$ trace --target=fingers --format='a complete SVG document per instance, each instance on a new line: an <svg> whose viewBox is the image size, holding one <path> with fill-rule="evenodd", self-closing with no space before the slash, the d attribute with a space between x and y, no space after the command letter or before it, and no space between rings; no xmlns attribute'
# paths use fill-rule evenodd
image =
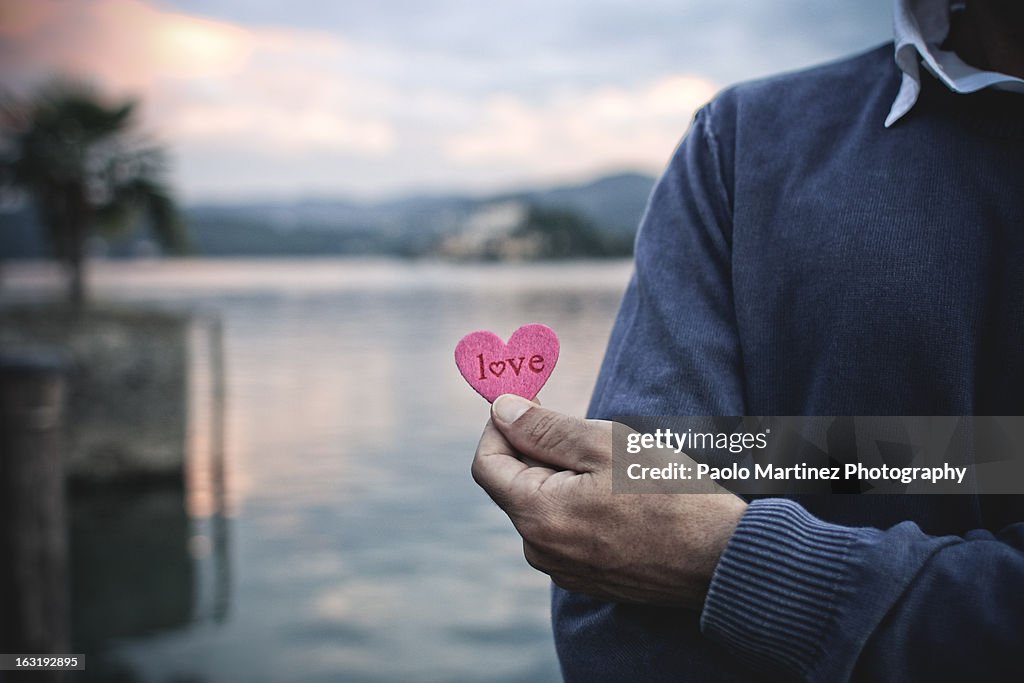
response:
<svg viewBox="0 0 1024 683"><path fill-rule="evenodd" d="M579 472L591 472L608 463L611 457L611 423L599 421L589 421L565 415L542 407L518 396L507 394L498 397L492 406L492 421L513 449L528 457L557 469L567 469Z"/></svg>
<svg viewBox="0 0 1024 683"><path fill-rule="evenodd" d="M473 478L492 498L501 507L508 512L514 509L539 488L548 477L555 473L552 469L545 467L532 467L521 461L516 451L495 426L492 421L488 421L481 436L471 468Z"/></svg>

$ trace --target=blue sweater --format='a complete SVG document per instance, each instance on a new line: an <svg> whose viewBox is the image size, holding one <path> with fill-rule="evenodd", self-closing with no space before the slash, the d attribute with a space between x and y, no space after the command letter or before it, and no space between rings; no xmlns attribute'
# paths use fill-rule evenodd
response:
<svg viewBox="0 0 1024 683"><path fill-rule="evenodd" d="M652 195L638 235L635 271L613 332L590 408L592 417L627 415L948 415L1024 414L1024 95L992 91L956 96L925 73L922 96L911 112L889 129L882 127L900 82L890 44L846 61L728 89L700 111ZM753 500L720 562L702 612L606 603L553 588L555 642L568 681L761 680L770 677L816 680L1023 680L1024 668L1024 496L839 496Z"/></svg>

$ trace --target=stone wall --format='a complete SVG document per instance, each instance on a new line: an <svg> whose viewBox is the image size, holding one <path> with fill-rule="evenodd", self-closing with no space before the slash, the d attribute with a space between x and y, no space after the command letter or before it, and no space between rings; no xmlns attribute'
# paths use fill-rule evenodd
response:
<svg viewBox="0 0 1024 683"><path fill-rule="evenodd" d="M78 315L60 306L14 308L0 311L0 348L5 354L34 353L42 349L60 352L67 361L67 388L65 468L72 483L140 482L144 480L183 481L186 449L188 378L188 344L191 319L185 314L126 308L91 308Z"/></svg>

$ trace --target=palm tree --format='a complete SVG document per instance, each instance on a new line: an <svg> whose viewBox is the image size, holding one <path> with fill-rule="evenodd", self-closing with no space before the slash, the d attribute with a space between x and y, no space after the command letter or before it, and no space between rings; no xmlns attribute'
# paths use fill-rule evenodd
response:
<svg viewBox="0 0 1024 683"><path fill-rule="evenodd" d="M67 276L68 302L79 311L86 300L84 269L87 238L95 232L121 231L136 226L140 217L146 217L158 241L172 250L183 250L187 242L174 201L164 182L165 156L161 148L145 144L135 132L136 102L129 100L108 105L85 84L63 81L48 85L32 98L6 98L0 105L0 124L3 136L0 183L27 191L33 199L54 256L64 264Z"/></svg>

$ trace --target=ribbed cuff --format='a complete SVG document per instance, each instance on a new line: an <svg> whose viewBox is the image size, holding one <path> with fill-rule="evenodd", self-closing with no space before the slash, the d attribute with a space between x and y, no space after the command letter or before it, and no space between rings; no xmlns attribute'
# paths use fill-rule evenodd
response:
<svg viewBox="0 0 1024 683"><path fill-rule="evenodd" d="M752 662L804 676L813 669L819 657L828 626L835 617L837 592L847 589L848 550L861 533L872 533L866 529L857 529L826 523L814 517L798 504L787 499L759 499L749 505L716 568L701 616L701 631Z"/></svg>

